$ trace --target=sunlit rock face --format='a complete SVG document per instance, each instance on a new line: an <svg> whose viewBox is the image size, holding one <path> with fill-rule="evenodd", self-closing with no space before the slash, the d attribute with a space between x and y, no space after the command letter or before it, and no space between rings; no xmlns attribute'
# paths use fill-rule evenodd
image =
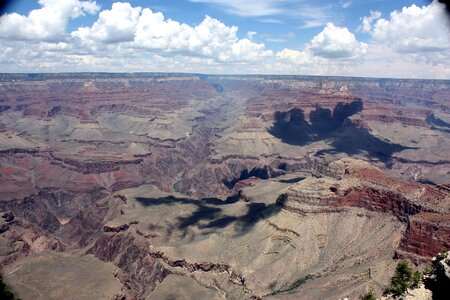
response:
<svg viewBox="0 0 450 300"><path fill-rule="evenodd" d="M1 74L0 86L0 260L5 280L22 298L37 297L53 289L50 299L77 293L78 286L64 281L88 279L87 273L98 272L97 280L84 291L86 299L161 299L173 297L220 299L298 299L357 298L376 282L379 289L388 282L398 258L407 258L419 265L450 246L450 162L448 154L450 150L450 82L433 80L400 80L334 77L274 76L216 76L181 74L105 74ZM43 272L44 264L56 265L56 272ZM41 285L35 285L36 278L46 278ZM104 289L103 294L94 294L99 285ZM68 289L54 289L55 283Z"/></svg>

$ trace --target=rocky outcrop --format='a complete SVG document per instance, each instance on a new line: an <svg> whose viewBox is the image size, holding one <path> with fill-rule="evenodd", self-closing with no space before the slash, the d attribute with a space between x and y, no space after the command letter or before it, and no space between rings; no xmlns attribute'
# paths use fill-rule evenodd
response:
<svg viewBox="0 0 450 300"><path fill-rule="evenodd" d="M35 154L36 154L40 151L33 149L15 148L10 148L12 149L0 150L0 155L9 155L22 153Z"/></svg>
<svg viewBox="0 0 450 300"><path fill-rule="evenodd" d="M443 214L423 212L409 219L409 223L404 237L401 242L400 249L406 252L416 254L425 257L432 257L437 253L450 249L450 214Z"/></svg>
<svg viewBox="0 0 450 300"><path fill-rule="evenodd" d="M339 206L350 206L361 207L369 210L394 214L396 216L403 222L408 222L410 216L417 214L421 211L421 206L409 200L402 194L392 191L387 191L374 188L351 188L344 191L344 195L337 201Z"/></svg>
<svg viewBox="0 0 450 300"><path fill-rule="evenodd" d="M8 224L4 223L2 224L0 224L0 234L1 234L9 230L10 228Z"/></svg>
<svg viewBox="0 0 450 300"><path fill-rule="evenodd" d="M51 213L51 210L47 207L45 203L39 195L31 195L23 199L8 201L0 201L0 211L11 211L15 216L19 216L24 219L39 226L39 227L48 232L56 232L60 228L60 224L57 219L55 215Z"/></svg>
<svg viewBox="0 0 450 300"><path fill-rule="evenodd" d="M155 258L160 259L173 268L181 268L182 270L190 273L195 272L213 272L220 273L224 272L228 274L229 281L234 284L238 285L243 286L245 291L252 294L250 290L246 286L245 278L233 269L230 265L222 263L206 262L194 263L190 262L185 259L172 259L160 251L153 252L149 252L150 256ZM253 299L259 299L259 297L252 295Z"/></svg>
<svg viewBox="0 0 450 300"><path fill-rule="evenodd" d="M106 225L103 227L103 231L106 232L112 232L117 233L119 232L128 230L129 226L128 224L123 224L116 226L109 224L111 225Z"/></svg>
<svg viewBox="0 0 450 300"><path fill-rule="evenodd" d="M66 159L61 159L54 157L54 161L62 161L66 165L73 167L72 169L80 173L85 174L97 174L115 171L119 170L121 165L137 165L142 163L144 159L138 158L140 159L129 160L107 161L81 161L73 159L65 158Z"/></svg>
<svg viewBox="0 0 450 300"><path fill-rule="evenodd" d="M7 212L3 213L1 217L3 218L5 222L10 222L14 220L15 218L14 214L11 212Z"/></svg>
<svg viewBox="0 0 450 300"><path fill-rule="evenodd" d="M91 204L84 209L80 211L73 217L70 220L61 230L59 234L66 240L80 248L88 245L93 242L97 236L100 228L103 228L103 222L106 215L109 212L110 208L104 204Z"/></svg>
<svg viewBox="0 0 450 300"><path fill-rule="evenodd" d="M158 283L162 281L165 277L171 273L164 265L160 264L157 259L149 254L146 246L135 242L132 237L119 233L112 236L103 235L99 237L95 243L86 253L93 254L98 258L104 261L110 261L115 263L121 270L119 277L122 283L125 287L128 293L135 297L141 297L155 288Z"/></svg>
<svg viewBox="0 0 450 300"><path fill-rule="evenodd" d="M225 264L205 262L199 263L191 263L184 259L175 260L171 259L162 252L158 251L154 252L149 252L149 255L155 258L162 260L170 266L176 268L182 268L189 272L201 271L206 272L212 271L217 272L223 272L232 273L229 265ZM242 277L240 281L245 282Z"/></svg>
<svg viewBox="0 0 450 300"><path fill-rule="evenodd" d="M279 196L276 202L278 206L289 211L302 214L321 213L338 213L349 207L357 207L372 211L386 213L394 215L402 222L408 225L399 247L398 255L414 257L416 262L425 261L438 252L450 248L450 216L446 211L449 205L449 195L437 189L421 186L417 184L405 183L385 176L380 171L366 163L348 159L335 162L326 167L316 168L319 173L320 177L310 177L295 184L284 193ZM432 203L439 203L444 206L429 205Z"/></svg>
<svg viewBox="0 0 450 300"><path fill-rule="evenodd" d="M0 82L0 129L6 140L4 150L0 151L0 210L5 212L0 220L1 247L8 250L0 264L6 264L22 256L51 251L87 252L105 261L113 262L118 269L117 274L125 288L122 297L144 298L170 273L213 278L206 285L221 292L236 289L250 297L254 288L267 292L274 286L283 287L303 283L294 278L308 262L303 257L324 260L313 256L319 253L330 259L327 271L341 270L340 265L358 266L392 252L401 239L396 255L412 256L419 261L449 247L449 231L448 160L446 156L450 85L449 81L295 76L224 76L177 74L106 74L2 74ZM378 228L384 228L383 218L401 228L392 239L392 248L357 248L350 257L335 255L350 240L349 249L359 242L360 238L340 240L332 230L326 236L321 233L308 235L319 227L314 221L316 216L332 227L342 223L339 213L370 221L376 219ZM180 211L165 221L165 215L153 217L165 223L147 227L148 212L143 218L138 213L148 205L168 205L163 198L143 200L137 204L133 194L128 194L126 189L152 183L162 192L193 198L170 207ZM225 260L224 246L239 241L230 251L236 251L254 228L268 232L267 238L253 250L238 249L249 254L263 274L252 283L254 272L233 258ZM170 247L187 246L195 239L203 248L225 237L226 241L215 250L216 256L205 258L170 252ZM427 186L390 177L366 163L354 160L331 161L350 156L369 160L399 178L423 179ZM266 282L265 288L257 285L277 272L265 268L270 262L277 269L296 270L281 282ZM291 217L295 221L311 220L309 232L287 226ZM260 180L268 183L251 197L240 191L253 188ZM282 208L287 218L265 220L280 213ZM241 299L243 294L229 295L224 292L223 297ZM293 254L292 266L281 261ZM371 235L369 227L357 234ZM340 228L348 236L355 231ZM276 276L282 277L289 272L280 271ZM288 176L297 171L296 178Z"/></svg>

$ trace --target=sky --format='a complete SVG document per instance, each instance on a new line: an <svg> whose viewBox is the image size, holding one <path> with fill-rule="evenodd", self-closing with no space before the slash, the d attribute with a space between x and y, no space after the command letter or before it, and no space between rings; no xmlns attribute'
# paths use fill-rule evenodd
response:
<svg viewBox="0 0 450 300"><path fill-rule="evenodd" d="M130 0L122 2L107 0L18 0L9 2L2 9L0 19L0 72L179 72L245 74L281 74L450 79L450 20L443 5L437 1L363 0L313 0Z"/></svg>

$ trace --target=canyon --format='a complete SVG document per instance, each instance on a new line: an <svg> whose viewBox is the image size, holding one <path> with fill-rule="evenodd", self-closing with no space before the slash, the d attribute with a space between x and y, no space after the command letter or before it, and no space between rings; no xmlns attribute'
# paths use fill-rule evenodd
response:
<svg viewBox="0 0 450 300"><path fill-rule="evenodd" d="M24 299L244 299L356 299L371 288L380 296L392 276L398 259L407 259L420 267L441 251L450 249L450 81L305 76L169 74L165 73L62 73L58 74L0 74L0 269L4 280L16 294Z"/></svg>

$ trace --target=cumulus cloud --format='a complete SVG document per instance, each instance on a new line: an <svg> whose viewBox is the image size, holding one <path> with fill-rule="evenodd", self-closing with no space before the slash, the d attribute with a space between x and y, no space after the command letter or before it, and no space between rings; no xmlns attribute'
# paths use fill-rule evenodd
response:
<svg viewBox="0 0 450 300"><path fill-rule="evenodd" d="M248 31L247 33L247 37L248 39L253 41L253 37L258 33L255 31Z"/></svg>
<svg viewBox="0 0 450 300"><path fill-rule="evenodd" d="M109 10L104 10L100 12L98 20L93 25L91 28L87 27L80 28L76 31L72 32L72 36L77 37L83 40L91 39L104 42L118 42L133 41L135 33L142 9L141 7L137 7L133 8L129 3L124 3L118 2L112 4L112 8Z"/></svg>
<svg viewBox="0 0 450 300"><path fill-rule="evenodd" d="M357 41L356 36L347 29L348 28L336 26L332 23L328 23L321 32L312 38L310 42L306 44L305 49L302 51L290 49L284 49L276 54L276 56L280 61L289 62L293 64L336 64L337 60L345 61L347 64L352 60L357 60L367 53L368 49L368 45L365 43Z"/></svg>
<svg viewBox="0 0 450 300"><path fill-rule="evenodd" d="M327 75L348 75L355 74L358 67L363 62L368 49L368 45L357 40L354 34L350 32L347 28L336 26L329 22L320 33L313 37L303 50L296 50L286 48L276 53L276 61L275 65L276 69L283 69L287 71L306 74Z"/></svg>
<svg viewBox="0 0 450 300"><path fill-rule="evenodd" d="M381 17L381 12L377 11L370 11L370 15L368 16L364 16L362 19L362 24L358 27L357 31L365 32L366 33L371 31L373 22Z"/></svg>
<svg viewBox="0 0 450 300"><path fill-rule="evenodd" d="M446 51L450 50L450 28L447 26L446 13L443 5L435 1L427 6L419 7L413 4L412 6L403 8L400 12L396 11L392 12L389 19L380 18L374 24L371 33L373 38L376 43L382 43L391 47L400 52L410 53L415 52Z"/></svg>
<svg viewBox="0 0 450 300"><path fill-rule="evenodd" d="M238 28L234 26L227 26L216 19L206 16L202 22L194 27L170 19L166 20L162 12L154 12L148 8L133 7L128 3L114 3L111 9L100 12L98 20L90 27L82 27L72 33L72 37L84 46L99 47L98 43L121 43L128 42L125 46L137 49L144 49L160 55L176 54L190 56L211 58L218 62L239 62L252 61L272 55L272 51L266 50L264 44L255 43L249 39L238 39L237 34Z"/></svg>
<svg viewBox="0 0 450 300"><path fill-rule="evenodd" d="M368 52L367 51L368 45L365 43L357 41L354 34L350 32L347 28L335 26L333 23L327 23L326 27L319 34L314 37L307 46L308 51L309 50L316 56L328 58L348 58L357 57Z"/></svg>
<svg viewBox="0 0 450 300"><path fill-rule="evenodd" d="M127 2L116 2L109 8L101 11L92 25L81 27L69 33L65 32L68 21L88 13L97 13L100 7L93 1L69 0L65 1L51 0L40 0L41 8L34 10L28 15L8 14L1 17L0 36L3 40L0 56L4 70L15 71L47 71L51 70L62 71L82 71L91 70L94 65L96 70L128 71L189 71L198 72L204 70L229 72L237 68L228 66L244 65L248 67L259 66L261 61L273 56L273 51L266 49L264 44L251 41L255 33L250 32L247 38L238 38L238 26L228 26L216 19L206 16L198 25L193 26L168 19L160 12L155 12L148 8L134 7Z"/></svg>
<svg viewBox="0 0 450 300"><path fill-rule="evenodd" d="M330 23L301 50L284 49L276 54L278 68L298 72L328 75L332 74L370 76L388 76L408 78L445 78L450 76L450 30L446 23L444 7L435 0L431 5L420 7L413 5L391 13L388 18L384 19L379 12L372 11L369 16L362 19L362 23L358 31L368 32L371 36L371 40L367 44L357 40L354 34L344 27L340 27Z"/></svg>
<svg viewBox="0 0 450 300"><path fill-rule="evenodd" d="M284 62L293 64L298 65L303 65L312 64L317 61L317 59L307 51L300 51L287 48L286 48L278 52L277 52L276 56L278 60Z"/></svg>
<svg viewBox="0 0 450 300"><path fill-rule="evenodd" d="M284 49L275 53L262 44L254 41L257 37L274 42L284 42L293 36L292 32L272 38L263 32L247 31L239 34L238 27L225 24L217 19L206 16L194 26L166 18L163 13L146 8L136 7L127 2L118 2L100 12L93 22L70 32L66 32L69 21L85 14L96 14L100 8L94 0L40 0L41 8L34 10L27 15L9 14L0 17L0 59L2 70L9 72L84 71L129 71L235 73L306 74L393 77L450 78L450 52L448 28L444 27L444 9L437 2L423 7L411 6L382 18L379 12L373 12L363 19L359 32L368 32L371 38L366 44L358 40L357 36L345 27L325 22L331 20L327 15L302 9L300 13L314 17L304 18L294 9L288 13L295 15L307 26L323 26L322 31L301 47L294 49ZM292 8L300 2L293 0L268 0L258 7ZM262 22L283 23L278 19L257 19ZM240 1L229 0L235 4Z"/></svg>
<svg viewBox="0 0 450 300"><path fill-rule="evenodd" d="M0 38L20 40L31 40L54 41L59 41L64 39L68 20L82 16L86 13L91 14L95 14L100 8L95 1L90 1L68 0L63 1L55 0L39 0L38 2L41 8L33 10L26 16L15 13L7 14L0 17Z"/></svg>

